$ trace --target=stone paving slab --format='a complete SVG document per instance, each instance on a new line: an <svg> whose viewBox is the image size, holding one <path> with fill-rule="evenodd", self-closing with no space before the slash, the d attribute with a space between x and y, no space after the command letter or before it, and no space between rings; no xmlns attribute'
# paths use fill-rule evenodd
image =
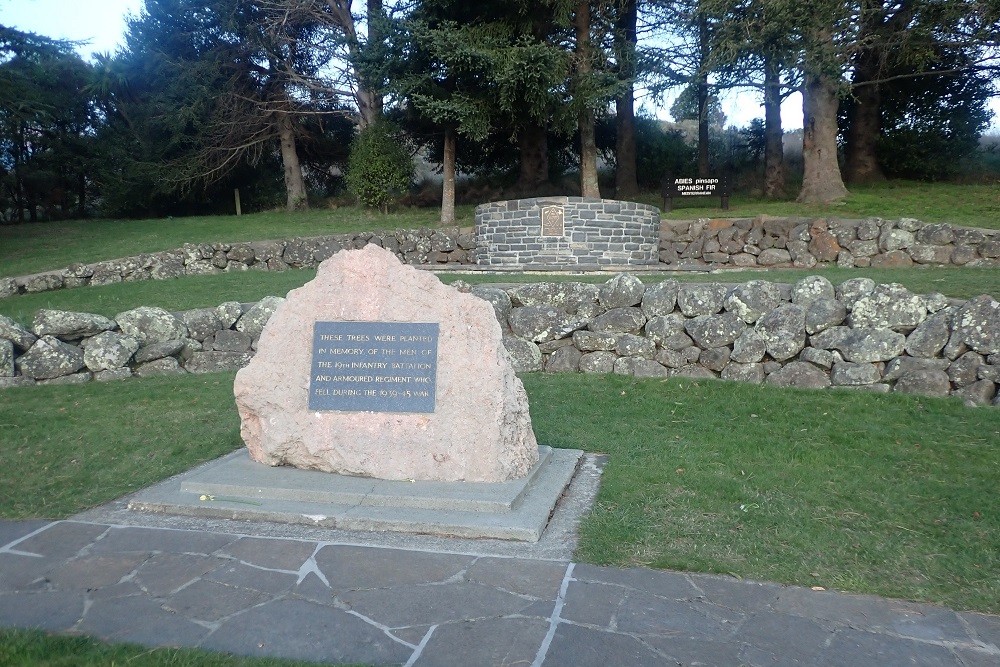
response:
<svg viewBox="0 0 1000 667"><path fill-rule="evenodd" d="M357 531L389 531L470 538L486 538L538 542L556 505L573 478L583 456L582 451L540 447L540 460L525 479L493 484L460 482L448 483L375 480L283 467L273 467L250 461L245 448L135 494L127 504L130 510L188 516L300 524Z"/></svg>
<svg viewBox="0 0 1000 667"><path fill-rule="evenodd" d="M413 666L522 665L560 667L627 665L952 665L970 667L1000 664L1000 616L952 611L938 606L703 575L641 569L604 568L561 560L499 557L477 551L445 553L305 539L91 523L72 520L19 526L0 521L0 570L7 583L0 591L0 625L53 631L149 645L191 646L237 654L297 658L322 662Z"/></svg>

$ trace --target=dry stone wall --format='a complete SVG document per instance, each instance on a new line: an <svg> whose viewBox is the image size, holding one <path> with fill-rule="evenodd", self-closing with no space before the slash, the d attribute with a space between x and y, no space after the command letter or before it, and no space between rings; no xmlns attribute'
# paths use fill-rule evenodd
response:
<svg viewBox="0 0 1000 667"><path fill-rule="evenodd" d="M263 271L282 271L291 268L312 268L342 249L358 249L371 244L393 251L402 262L410 264L469 264L475 262L475 237L456 228L424 229L336 235L238 243L187 244L178 249L89 264L74 264L63 269L20 277L0 278L0 298L22 293L40 292L91 285L96 286L153 279L168 279L191 275L205 275L252 270Z"/></svg>
<svg viewBox="0 0 1000 667"><path fill-rule="evenodd" d="M973 405L1000 405L1000 303L986 294L964 302L937 294L918 295L897 284L877 284L866 278L851 279L836 287L823 277L810 275L791 286L758 280L740 284L683 284L670 280L645 287L636 277L622 274L601 285L573 282L528 284L506 288L455 283L457 288L490 302L504 333L504 343L518 371L615 373L643 377L694 377L808 388L841 387L880 392L894 391L935 396L955 396ZM270 296L255 304L225 303L218 306L175 313L152 307L140 307L109 318L93 314L40 310L29 327L0 316L0 387L55 383L79 383L159 374L232 370L248 364L263 326L282 299Z"/></svg>
<svg viewBox="0 0 1000 667"><path fill-rule="evenodd" d="M885 268L906 267L918 264L968 266L1000 266L1000 230L959 227L946 224L929 224L913 219L884 220L879 218L868 218L861 220L832 219L777 218L763 216L757 218L663 221L660 233L659 262L672 267L732 266L737 267L789 267L805 268L834 264L844 267L868 267Z"/></svg>

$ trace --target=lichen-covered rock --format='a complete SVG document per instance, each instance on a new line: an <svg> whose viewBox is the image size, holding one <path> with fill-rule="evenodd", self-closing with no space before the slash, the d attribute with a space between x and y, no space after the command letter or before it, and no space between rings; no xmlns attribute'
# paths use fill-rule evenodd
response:
<svg viewBox="0 0 1000 667"><path fill-rule="evenodd" d="M124 334L131 336L139 341L141 345L183 338L187 336L187 328L182 321L169 312L161 308L144 306L118 314L115 319Z"/></svg>
<svg viewBox="0 0 1000 667"><path fill-rule="evenodd" d="M589 324L589 329L594 332L615 334L638 333L646 323L646 319L640 308L631 307L612 309L600 315Z"/></svg>
<svg viewBox="0 0 1000 667"><path fill-rule="evenodd" d="M831 386L831 381L824 371L809 363L793 361L767 376L766 383L775 386L819 389Z"/></svg>
<svg viewBox="0 0 1000 667"><path fill-rule="evenodd" d="M14 278L8 277L6 278L0 278L0 299L9 297L18 294L18 285Z"/></svg>
<svg viewBox="0 0 1000 667"><path fill-rule="evenodd" d="M648 319L672 313L676 307L679 288L678 282L674 280L666 280L655 284L646 289L641 299L641 309Z"/></svg>
<svg viewBox="0 0 1000 667"><path fill-rule="evenodd" d="M716 315L701 315L685 321L685 329L687 333L701 349L708 349L731 345L737 340L747 327L746 323L734 313L729 312Z"/></svg>
<svg viewBox="0 0 1000 667"><path fill-rule="evenodd" d="M948 309L931 315L922 322L907 336L905 350L912 357L930 358L939 355L949 339L951 332L949 327L952 315Z"/></svg>
<svg viewBox="0 0 1000 667"><path fill-rule="evenodd" d="M914 234L906 230L885 228L879 236L878 240L880 249L884 252L889 252L901 250L907 248L915 242Z"/></svg>
<svg viewBox="0 0 1000 667"><path fill-rule="evenodd" d="M604 351L613 350L617 344L618 336L614 334L597 333L587 330L579 330L574 332L572 336L573 343L581 352Z"/></svg>
<svg viewBox="0 0 1000 667"><path fill-rule="evenodd" d="M953 323L954 333L958 340L977 352L981 354L991 354L1000 352L1000 303L987 295L981 295L969 301L956 312Z"/></svg>
<svg viewBox="0 0 1000 667"><path fill-rule="evenodd" d="M231 330L219 330L213 338L211 350L219 352L242 353L248 352L251 347L252 340L247 333Z"/></svg>
<svg viewBox="0 0 1000 667"><path fill-rule="evenodd" d="M237 370L246 366L252 357L249 353L214 351L193 352L184 363L184 369L192 373L205 373Z"/></svg>
<svg viewBox="0 0 1000 667"><path fill-rule="evenodd" d="M756 363L761 361L766 353L767 347L764 337L758 332L751 328L747 328L734 342L731 356L731 360L737 363L746 364Z"/></svg>
<svg viewBox="0 0 1000 667"><path fill-rule="evenodd" d="M669 373L668 369L656 361L651 360L638 357L621 357L614 362L613 373L621 375L628 375L641 378L660 378L667 377Z"/></svg>
<svg viewBox="0 0 1000 667"><path fill-rule="evenodd" d="M971 384L978 379L978 371L979 367L985 364L985 360L982 356L975 352L969 351L960 356L948 366L947 373L953 384L957 387L963 387Z"/></svg>
<svg viewBox="0 0 1000 667"><path fill-rule="evenodd" d="M702 350L694 345L680 350L673 350L663 349L658 352L655 358L656 361L665 367L675 369L690 365L696 364L701 356Z"/></svg>
<svg viewBox="0 0 1000 667"><path fill-rule="evenodd" d="M902 354L905 344L905 335L885 329L860 328L851 330L837 348L848 362L868 362L887 361Z"/></svg>
<svg viewBox="0 0 1000 667"><path fill-rule="evenodd" d="M184 374L186 372L180 365L177 359L172 357L165 357L144 363L136 367L133 372L135 376L142 378L164 375L169 375Z"/></svg>
<svg viewBox="0 0 1000 667"><path fill-rule="evenodd" d="M556 283L531 283L519 286L509 291L510 300L514 307L523 306L549 306L559 308L570 314L577 314L580 309L586 306L595 304L598 300L599 288L595 285L576 282L560 282Z"/></svg>
<svg viewBox="0 0 1000 667"><path fill-rule="evenodd" d="M946 370L949 364L948 360L942 359L929 359L923 358L902 356L890 360L886 365L883 375L883 380L888 381L895 381L914 370L932 370L944 372L947 380Z"/></svg>
<svg viewBox="0 0 1000 667"><path fill-rule="evenodd" d="M845 304L848 310L852 310L857 302L861 299L869 295L875 290L876 284L874 281L868 278L853 278L843 282L838 287L837 285L835 298Z"/></svg>
<svg viewBox="0 0 1000 667"><path fill-rule="evenodd" d="M757 321L755 329L765 342L767 352L775 361L784 361L793 357L804 347L806 341L805 320L805 311L801 306L793 304L785 304L775 309Z"/></svg>
<svg viewBox="0 0 1000 667"><path fill-rule="evenodd" d="M549 306L524 306L513 308L509 317L509 323L513 334L523 339L538 343L561 339L570 335L587 324L586 320L577 316L568 314L560 308Z"/></svg>
<svg viewBox="0 0 1000 667"><path fill-rule="evenodd" d="M988 405L992 402L997 393L995 383L988 380L978 380L978 381L953 391L952 395L964 401L968 404L977 406Z"/></svg>
<svg viewBox="0 0 1000 667"><path fill-rule="evenodd" d="M720 312L723 308L723 303L728 290L726 286L715 283L705 284L686 284L679 287L677 299L678 305L682 313L689 318L701 315L710 315Z"/></svg>
<svg viewBox="0 0 1000 667"><path fill-rule="evenodd" d="M509 329L509 317L512 310L512 304L511 299L507 292L499 288L482 285L476 285L469 290L471 294L490 303L494 310L497 319L503 329Z"/></svg>
<svg viewBox="0 0 1000 667"><path fill-rule="evenodd" d="M578 371L582 353L571 345L560 348L549 355L545 365L545 372L574 372Z"/></svg>
<svg viewBox="0 0 1000 667"><path fill-rule="evenodd" d="M143 364L152 361L176 355L185 347L185 339L170 340L152 343L141 347L135 354L133 360L137 364Z"/></svg>
<svg viewBox="0 0 1000 667"><path fill-rule="evenodd" d="M645 290L643 283L633 275L627 274L618 274L600 287L598 299L600 304L607 309L630 307L639 305L642 301Z"/></svg>
<svg viewBox="0 0 1000 667"><path fill-rule="evenodd" d="M653 359L656 354L656 344L648 338L632 334L625 334L617 338L615 347L615 351L619 356L640 357L648 359Z"/></svg>
<svg viewBox="0 0 1000 667"><path fill-rule="evenodd" d="M953 243L955 236L951 226L947 224L927 224L915 233L915 238L919 243L932 245L941 246Z"/></svg>
<svg viewBox="0 0 1000 667"><path fill-rule="evenodd" d="M3 315L0 315L0 339L10 340L17 348L23 351L30 349L38 339L36 335L15 321Z"/></svg>
<svg viewBox="0 0 1000 667"><path fill-rule="evenodd" d="M901 285L894 283L877 286L870 294L859 299L853 306L850 317L851 326L858 328L866 327L910 330L923 322L927 314L924 298L914 294Z"/></svg>
<svg viewBox="0 0 1000 667"><path fill-rule="evenodd" d="M614 364L618 357L614 352L601 350L587 353L582 355L579 362L579 371L587 373L612 373L614 369Z"/></svg>
<svg viewBox="0 0 1000 667"><path fill-rule="evenodd" d="M833 386L860 386L873 384L882 378L877 367L871 363L838 362L833 364L830 378Z"/></svg>
<svg viewBox="0 0 1000 667"><path fill-rule="evenodd" d="M108 318L95 314L46 309L41 309L35 315L32 328L37 336L49 335L64 338L79 338L93 335L116 328L116 323Z"/></svg>
<svg viewBox="0 0 1000 667"><path fill-rule="evenodd" d="M543 358L540 349L535 343L510 335L504 335L502 339L503 344L509 356L516 373L541 371Z"/></svg>
<svg viewBox="0 0 1000 667"><path fill-rule="evenodd" d="M48 272L30 276L25 279L24 284L25 291L29 293L37 293L55 290L62 288L64 279L60 272Z"/></svg>
<svg viewBox="0 0 1000 667"><path fill-rule="evenodd" d="M930 368L913 368L900 375L893 386L893 390L901 393L940 397L947 396L950 391L950 382L946 373L941 370Z"/></svg>
<svg viewBox="0 0 1000 667"><path fill-rule="evenodd" d="M750 324L754 323L762 316L777 307L781 302L781 292L778 286L770 282L761 280L753 280L735 287L725 296L724 306L727 311L736 314L745 322Z"/></svg>
<svg viewBox="0 0 1000 667"><path fill-rule="evenodd" d="M646 336L662 347L670 349L680 349L691 345L691 340L685 331L686 320L679 312L652 318L645 324L644 330Z"/></svg>
<svg viewBox="0 0 1000 667"><path fill-rule="evenodd" d="M847 310L843 303L833 298L825 297L809 300L806 306L805 323L807 333L814 334L834 326L842 324L847 314Z"/></svg>
<svg viewBox="0 0 1000 667"><path fill-rule="evenodd" d="M124 367L139 348L139 342L135 338L117 332L105 331L88 340L84 352L84 362L87 368L92 371L104 371Z"/></svg>
<svg viewBox="0 0 1000 667"><path fill-rule="evenodd" d="M759 363L733 363L731 362L723 368L720 374L720 378L725 380L750 383L755 384L762 384L765 379L765 375L763 365Z"/></svg>
<svg viewBox="0 0 1000 667"><path fill-rule="evenodd" d="M730 362L731 356L731 350L727 347L719 347L705 350L699 355L699 363L707 369L718 372L723 370Z"/></svg>
<svg viewBox="0 0 1000 667"><path fill-rule="evenodd" d="M811 347L807 347L802 350L799 356L800 361L808 362L827 370L831 369L835 363L843 362L843 360L839 353L828 350L824 350Z"/></svg>
<svg viewBox="0 0 1000 667"><path fill-rule="evenodd" d="M268 296L262 299L251 307L248 311L243 314L235 326L237 330L247 334L254 339L258 337L271 316L279 306L286 300L282 297Z"/></svg>
<svg viewBox="0 0 1000 667"><path fill-rule="evenodd" d="M200 308L183 312L179 314L179 319L184 323L187 328L189 337L199 341L203 341L217 331L224 328L228 329L230 325L225 327L220 317L218 308Z"/></svg>
<svg viewBox="0 0 1000 667"><path fill-rule="evenodd" d="M796 282L792 287L791 296L792 303L805 306L817 299L823 299L836 300L836 292L834 287L828 279L822 276L813 275L805 277Z"/></svg>
<svg viewBox="0 0 1000 667"><path fill-rule="evenodd" d="M232 328L243 314L243 310L242 305L238 302L226 302L214 308L222 329L228 329Z"/></svg>
<svg viewBox="0 0 1000 667"><path fill-rule="evenodd" d="M0 339L0 377L13 377L15 372L14 361L14 349L12 341L4 339Z"/></svg>
<svg viewBox="0 0 1000 667"><path fill-rule="evenodd" d="M908 253L902 250L895 250L877 255L871 258L870 266L873 268L904 268L913 266L914 262Z"/></svg>
<svg viewBox="0 0 1000 667"><path fill-rule="evenodd" d="M757 258L757 263L762 266L773 266L781 264L788 264L792 262L790 253L787 249L771 248L766 248L761 251Z"/></svg>
<svg viewBox="0 0 1000 667"><path fill-rule="evenodd" d="M73 374L84 367L84 359L83 352L80 348L67 344L52 336L43 336L36 341L27 352L16 359L16 367L21 374L36 380L50 379Z"/></svg>

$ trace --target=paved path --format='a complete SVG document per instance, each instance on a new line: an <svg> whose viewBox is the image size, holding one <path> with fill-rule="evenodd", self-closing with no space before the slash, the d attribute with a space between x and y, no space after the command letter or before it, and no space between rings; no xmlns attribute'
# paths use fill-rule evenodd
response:
<svg viewBox="0 0 1000 667"><path fill-rule="evenodd" d="M1000 617L950 611L940 607L736 580L731 578L636 569L604 568L564 561L367 546L303 538L250 536L211 531L70 521L0 522L0 625L89 634L104 639L155 645L193 646L239 654L281 656L331 663L480 666L801 665L957 665L983 667L1000 665Z"/></svg>

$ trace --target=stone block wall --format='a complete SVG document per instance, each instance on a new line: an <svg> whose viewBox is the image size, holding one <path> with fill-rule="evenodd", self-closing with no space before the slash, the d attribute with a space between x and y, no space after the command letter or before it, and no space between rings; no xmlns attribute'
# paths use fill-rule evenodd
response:
<svg viewBox="0 0 1000 667"><path fill-rule="evenodd" d="M27 276L0 278L0 298L22 293L42 292L58 289L156 279L169 279L187 275L204 275L251 270L260 271L282 271L291 268L312 268L342 249L359 249L371 243L393 251L402 262L410 264L474 264L476 243L474 236L456 228L434 229L415 229L237 243L185 244L183 248L88 264L74 264L66 268Z"/></svg>
<svg viewBox="0 0 1000 667"><path fill-rule="evenodd" d="M834 264L844 267L896 268L920 264L966 266L1000 266L1000 231L926 223L913 219L885 220L878 218L867 218L862 220L760 217L754 218L663 221L660 232L659 263L672 267L788 267L805 268Z"/></svg>
<svg viewBox="0 0 1000 667"><path fill-rule="evenodd" d="M476 208L476 232L479 265L493 267L524 267L647 266L657 264L657 236L659 228L659 211L654 207L638 203L577 197L541 197L484 204ZM542 224L544 209L552 209L559 215L553 223Z"/></svg>
<svg viewBox="0 0 1000 667"><path fill-rule="evenodd" d="M518 371L618 373L640 377L692 377L809 388L841 387L861 390L957 397L973 405L1000 405L1000 303L986 294L964 302L939 295L915 295L896 283L879 285L867 278L850 279L836 288L821 276L809 276L792 285L757 280L741 284L683 284L670 280L645 287L636 277L620 274L602 285L579 283L536 283L510 287L454 285L491 303L504 334L504 341ZM41 309L27 327L0 315L0 387L55 383L78 383L158 374L234 370L249 362L261 330L281 299L270 296L255 304L225 303L219 306L175 313L143 306L112 317Z"/></svg>

